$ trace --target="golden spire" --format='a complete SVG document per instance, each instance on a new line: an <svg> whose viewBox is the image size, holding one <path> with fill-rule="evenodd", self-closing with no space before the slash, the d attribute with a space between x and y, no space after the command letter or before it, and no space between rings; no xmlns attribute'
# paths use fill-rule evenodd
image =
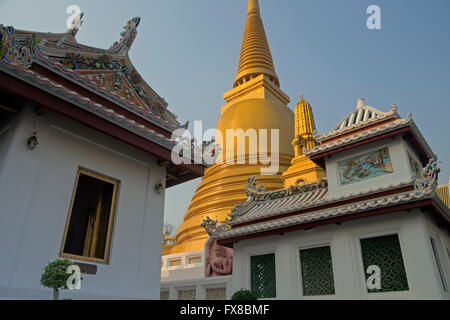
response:
<svg viewBox="0 0 450 320"><path fill-rule="evenodd" d="M284 188L303 183L309 183L325 177L325 171L304 155L303 149L312 150L317 144L314 137L314 132L316 129L312 107L304 98L302 93L295 109L295 137L292 143L295 155L291 162L291 166L282 175L283 184Z"/></svg>
<svg viewBox="0 0 450 320"><path fill-rule="evenodd" d="M313 137L316 126L311 106L304 98L302 93L300 96L300 101L297 103L295 111L295 128L296 136L300 136L310 141L313 145L304 146L309 150L315 147L315 143Z"/></svg>
<svg viewBox="0 0 450 320"><path fill-rule="evenodd" d="M294 114L288 106L289 98L279 87L270 52L260 15L258 1L250 0L248 4L248 15L244 35L238 73L235 82L235 87L223 94L224 99L227 103L221 108L221 115L217 125L216 143L220 145L222 159L225 163L219 161L206 169L203 178L192 199L176 237L177 245L164 245L163 254L173 254L204 249L205 243L209 237L201 225L204 220L208 218L222 222L226 221L227 216L236 204L245 202L247 198L244 188L249 176L255 176L269 190L277 190L283 187L281 176L282 172L289 168L293 156L292 139L295 135L294 128ZM234 152L227 153L232 141L240 140L238 136L230 137L226 132L230 130L240 136L244 136L237 132L242 130L246 133L248 129L257 131L256 139L245 139L245 148L236 147ZM271 134L275 130L279 132L279 147L272 151L272 144L262 145L259 135L262 130ZM259 160L265 158L269 155L276 157L276 171L270 175L264 174L268 167ZM258 143L257 149L250 148L253 140Z"/></svg>
<svg viewBox="0 0 450 320"><path fill-rule="evenodd" d="M237 75L234 82L234 88L261 74L267 75L272 82L279 88L279 80L275 70L270 50L266 36L262 20L260 16L260 12L258 0L248 0L248 12L242 44L238 69Z"/></svg>

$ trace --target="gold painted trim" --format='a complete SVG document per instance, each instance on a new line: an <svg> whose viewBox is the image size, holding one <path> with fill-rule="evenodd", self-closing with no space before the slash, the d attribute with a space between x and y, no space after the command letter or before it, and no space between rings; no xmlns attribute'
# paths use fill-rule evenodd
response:
<svg viewBox="0 0 450 320"><path fill-rule="evenodd" d="M18 113L18 111L14 109L8 107L0 104L0 110L3 110L14 113Z"/></svg>
<svg viewBox="0 0 450 320"><path fill-rule="evenodd" d="M74 187L70 204L69 211L67 216L62 240L59 253L59 257L77 260L86 261L103 264L109 264L110 260L111 246L115 217L117 209L117 204L120 182L119 180L109 177L85 168L79 167L77 171ZM104 256L104 259L94 258L72 254L64 253L64 248L66 241L68 229L70 222L75 197L78 186L79 178L81 174L82 174L113 184L114 187L113 192L109 217Z"/></svg>

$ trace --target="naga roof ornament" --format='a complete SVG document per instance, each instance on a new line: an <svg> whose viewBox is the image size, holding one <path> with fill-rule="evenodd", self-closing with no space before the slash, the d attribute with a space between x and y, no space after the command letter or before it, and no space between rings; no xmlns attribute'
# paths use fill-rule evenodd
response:
<svg viewBox="0 0 450 320"><path fill-rule="evenodd" d="M123 27L123 31L121 33L121 37L119 41L114 42L112 46L108 49L118 52L129 51L136 37L137 33L137 28L140 22L141 18L139 17L135 17L131 19L127 22L127 24Z"/></svg>

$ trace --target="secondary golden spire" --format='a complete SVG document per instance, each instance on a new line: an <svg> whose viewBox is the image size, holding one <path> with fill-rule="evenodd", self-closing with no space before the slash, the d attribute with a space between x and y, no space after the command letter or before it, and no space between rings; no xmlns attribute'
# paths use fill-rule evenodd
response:
<svg viewBox="0 0 450 320"><path fill-rule="evenodd" d="M295 127L296 137L302 137L304 142L304 147L309 150L314 148L316 145L314 138L314 132L316 128L315 122L312 109L310 104L304 99L303 94L300 95L300 100L296 106L295 113L295 119L296 123Z"/></svg>
<svg viewBox="0 0 450 320"><path fill-rule="evenodd" d="M261 17L258 0L248 0L248 12L243 39L242 44L237 75L234 82L234 88L246 82L261 74L267 75L272 82L279 88L279 79L276 73Z"/></svg>
<svg viewBox="0 0 450 320"><path fill-rule="evenodd" d="M314 138L314 131L316 130L316 126L311 105L306 101L302 93L295 109L295 137L292 143L295 155L291 162L291 166L282 174L283 186L287 188L294 185L305 183L309 183L325 177L325 171L305 156L303 150L305 148L309 150L313 149L317 144Z"/></svg>

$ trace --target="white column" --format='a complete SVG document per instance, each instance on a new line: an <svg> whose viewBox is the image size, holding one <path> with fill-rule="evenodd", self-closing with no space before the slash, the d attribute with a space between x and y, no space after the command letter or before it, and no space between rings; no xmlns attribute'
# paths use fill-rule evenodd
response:
<svg viewBox="0 0 450 320"><path fill-rule="evenodd" d="M288 299L292 299L293 295L293 287L294 281L292 281L292 271L291 250L290 243L285 235L280 235L278 239L273 239L277 242L277 246L275 254L276 278L277 299L281 299L284 300Z"/></svg>
<svg viewBox="0 0 450 320"><path fill-rule="evenodd" d="M359 299L358 289L356 286L358 282L356 278L359 274L360 270L356 270L353 262L351 242L349 230L341 227L337 227L343 230L338 230L333 234L333 238L331 244L332 248L333 270L335 285L335 290L336 298L341 299Z"/></svg>
<svg viewBox="0 0 450 320"><path fill-rule="evenodd" d="M206 300L206 290L203 285L199 284L197 284L196 287L196 300Z"/></svg>

